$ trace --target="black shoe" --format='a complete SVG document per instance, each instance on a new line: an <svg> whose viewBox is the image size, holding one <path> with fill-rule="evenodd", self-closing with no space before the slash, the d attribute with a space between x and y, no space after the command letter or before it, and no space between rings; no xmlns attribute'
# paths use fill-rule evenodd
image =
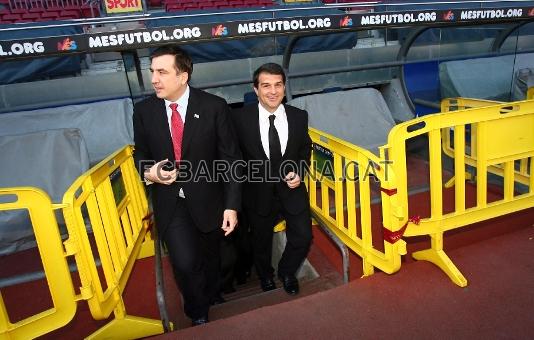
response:
<svg viewBox="0 0 534 340"><path fill-rule="evenodd" d="M237 285L242 285L246 283L248 278L250 278L251 274L251 272L250 271L246 271L244 272L240 272L235 274L236 281Z"/></svg>
<svg viewBox="0 0 534 340"><path fill-rule="evenodd" d="M260 284L263 291L265 292L276 289L276 285L273 279L272 278L268 278L266 279L260 279Z"/></svg>
<svg viewBox="0 0 534 340"><path fill-rule="evenodd" d="M225 294L229 294L234 293L236 292L236 288L232 285L231 286L223 287L222 291L224 295Z"/></svg>
<svg viewBox="0 0 534 340"><path fill-rule="evenodd" d="M283 283L284 290L290 295L297 295L299 292L299 286L298 279L293 275L282 275L284 276L279 276L280 281Z"/></svg>
<svg viewBox="0 0 534 340"><path fill-rule="evenodd" d="M192 319L192 326L197 326L205 324L209 322L208 318L206 315L205 317L201 317L196 319Z"/></svg>
<svg viewBox="0 0 534 340"><path fill-rule="evenodd" d="M218 295L210 299L210 305L216 305L221 304L226 302L226 300L220 295Z"/></svg>

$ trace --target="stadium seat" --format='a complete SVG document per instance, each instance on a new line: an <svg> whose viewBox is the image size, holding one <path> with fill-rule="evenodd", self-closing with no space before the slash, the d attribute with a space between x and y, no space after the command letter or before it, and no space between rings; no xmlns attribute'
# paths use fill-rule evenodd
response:
<svg viewBox="0 0 534 340"><path fill-rule="evenodd" d="M38 13L26 13L22 15L22 16L23 21L25 19L32 21L33 21L40 18L40 14Z"/></svg>
<svg viewBox="0 0 534 340"><path fill-rule="evenodd" d="M237 8L242 7L244 4L242 0L231 0L228 2L232 7Z"/></svg>
<svg viewBox="0 0 534 340"><path fill-rule="evenodd" d="M7 14L2 17L3 22L4 21L9 21L13 22L19 20L23 19L22 18L21 14Z"/></svg>
<svg viewBox="0 0 534 340"><path fill-rule="evenodd" d="M43 7L37 6L35 7L31 7L28 11L31 13L41 13L47 11L47 9Z"/></svg>
<svg viewBox="0 0 534 340"><path fill-rule="evenodd" d="M183 7L184 10L194 10L199 8L198 5L198 3L194 2L186 2L188 3L184 3L182 7Z"/></svg>
<svg viewBox="0 0 534 340"><path fill-rule="evenodd" d="M213 2L209 1L203 1L199 2L199 8L204 9L217 9L217 7Z"/></svg>
<svg viewBox="0 0 534 340"><path fill-rule="evenodd" d="M163 3L162 0L149 0L149 7L162 7Z"/></svg>
<svg viewBox="0 0 534 340"><path fill-rule="evenodd" d="M91 5L87 4L86 4L81 7L81 9L82 17L89 18L94 17L98 17L100 16L100 12L98 7L93 6L91 10Z"/></svg>
<svg viewBox="0 0 534 340"><path fill-rule="evenodd" d="M61 11L59 14L60 17L66 19L79 19L80 17L80 13L77 11L67 10L63 10L65 11Z"/></svg>
<svg viewBox="0 0 534 340"><path fill-rule="evenodd" d="M169 12L178 11L183 11L183 9L182 4L176 3L174 4L167 4L165 8L167 9L165 10Z"/></svg>
<svg viewBox="0 0 534 340"><path fill-rule="evenodd" d="M41 18L49 20L55 20L59 17L59 13L54 11L49 11L41 14Z"/></svg>
<svg viewBox="0 0 534 340"><path fill-rule="evenodd" d="M12 8L11 11L12 14L23 14L28 12L28 9L26 8Z"/></svg>

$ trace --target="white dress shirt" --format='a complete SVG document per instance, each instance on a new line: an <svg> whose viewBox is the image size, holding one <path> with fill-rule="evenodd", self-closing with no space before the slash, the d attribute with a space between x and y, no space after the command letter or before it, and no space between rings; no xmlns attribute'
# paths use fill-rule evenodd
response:
<svg viewBox="0 0 534 340"><path fill-rule="evenodd" d="M165 99L164 101L165 103L166 111L170 133L172 139L172 124L171 119L172 115L172 111L169 104L175 103L178 105L177 109L180 115L185 129L185 121L188 104L190 91L188 84L184 93L176 102L172 102ZM180 188L179 193L179 197L186 198L182 188ZM152 184L152 182L145 180L148 185Z"/></svg>
<svg viewBox="0 0 534 340"><path fill-rule="evenodd" d="M259 111L259 124L261 139L262 144L264 151L268 158L270 157L269 146L269 126L270 128L269 116L273 114L275 115L274 126L275 124L280 141L282 155L284 155L287 146L288 136L288 125L286 112L283 104L279 105L275 112L271 113L264 108L260 103L258 103Z"/></svg>

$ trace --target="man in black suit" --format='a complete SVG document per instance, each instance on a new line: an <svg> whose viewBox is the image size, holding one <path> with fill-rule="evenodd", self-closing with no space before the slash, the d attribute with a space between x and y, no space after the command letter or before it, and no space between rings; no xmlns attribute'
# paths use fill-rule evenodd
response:
<svg viewBox="0 0 534 340"><path fill-rule="evenodd" d="M223 163L230 164L242 158L229 116L229 109L225 100L192 87L188 85L193 68L192 61L188 54L177 46L168 45L157 48L151 55L152 84L156 94L136 104L134 108L134 119L135 160L141 174L152 189L152 200L156 224L160 236L167 246L175 277L182 293L185 313L197 325L208 322L209 305L220 302L220 242L223 236L230 234L237 223L237 212L241 203L241 186L231 178L229 168L216 174L217 165ZM221 180L216 175L226 175L227 180Z"/></svg>
<svg viewBox="0 0 534 340"><path fill-rule="evenodd" d="M311 157L311 140L308 133L308 119L307 112L288 105L281 105L285 91L285 74L279 64L269 63L263 65L256 70L253 77L254 89L258 97L259 104L247 106L233 112L232 117L244 158L248 163L248 180L244 185L243 199L245 209L251 226L255 268L260 278L261 286L264 291L275 289L274 270L271 264L273 231L274 225L283 217L286 221L286 230L287 244L278 265L278 275L287 293L293 296L299 292L299 285L295 274L307 255L312 239L308 192L302 180Z"/></svg>

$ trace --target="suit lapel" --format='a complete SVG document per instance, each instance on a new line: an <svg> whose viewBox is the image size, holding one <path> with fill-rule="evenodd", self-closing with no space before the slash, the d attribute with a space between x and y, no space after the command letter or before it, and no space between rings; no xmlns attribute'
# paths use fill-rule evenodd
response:
<svg viewBox="0 0 534 340"><path fill-rule="evenodd" d="M286 159L288 155L292 154L292 148L297 145L296 144L295 138L296 138L295 134L295 130L298 126L297 121L296 123L296 118L293 114L293 113L288 107L284 105L288 124L288 138L286 147L285 151L283 155L283 159Z"/></svg>
<svg viewBox="0 0 534 340"><path fill-rule="evenodd" d="M199 111L201 105L196 90L190 87L190 92L185 122L184 128L184 132L182 144L182 156L187 154L188 149L193 136L197 127L200 122L200 115Z"/></svg>
<svg viewBox="0 0 534 340"><path fill-rule="evenodd" d="M158 103L155 116L156 118L158 131L162 131L162 137L164 141L164 145L166 146L166 154L171 155L174 160L174 151L167 114L164 100L160 99Z"/></svg>

